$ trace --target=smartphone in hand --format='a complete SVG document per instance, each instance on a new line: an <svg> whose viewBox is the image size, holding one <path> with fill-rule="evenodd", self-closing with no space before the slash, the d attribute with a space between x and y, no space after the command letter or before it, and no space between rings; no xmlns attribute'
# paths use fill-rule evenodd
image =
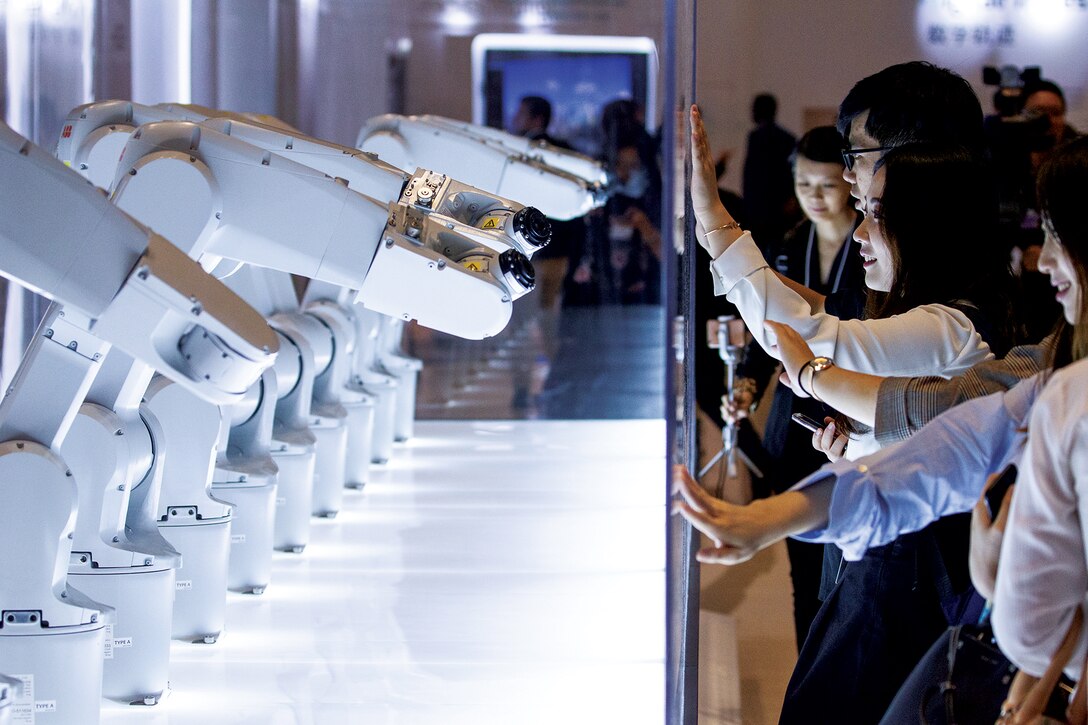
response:
<svg viewBox="0 0 1088 725"><path fill-rule="evenodd" d="M812 432L817 432L825 426L812 418L806 415L800 413L796 413L791 416L792 421L799 424Z"/></svg>
<svg viewBox="0 0 1088 725"><path fill-rule="evenodd" d="M1015 483L1018 471L1015 464L1010 463L1003 471L990 487L986 490L984 495L986 503L991 519L991 526L994 519L995 520L1000 509L1001 504L1009 488Z"/></svg>

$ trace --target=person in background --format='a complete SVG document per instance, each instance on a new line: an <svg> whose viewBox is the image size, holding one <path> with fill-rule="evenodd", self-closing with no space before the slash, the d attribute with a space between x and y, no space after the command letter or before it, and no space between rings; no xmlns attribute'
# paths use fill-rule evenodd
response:
<svg viewBox="0 0 1088 725"><path fill-rule="evenodd" d="M569 270L571 256L582 247L585 234L585 217L570 220L550 219L552 234L550 243L533 255L532 262L536 275L536 286L532 294L536 301L535 314L544 356L534 361L534 365L546 370L558 352L558 317L565 279ZM512 132L527 139L565 149L572 148L568 143L549 134L553 111L551 103L542 96L530 95L522 98L510 126ZM534 395L531 370L519 370L515 376L513 406L517 410L532 409Z"/></svg>
<svg viewBox="0 0 1088 725"><path fill-rule="evenodd" d="M1040 168L1056 147L1081 135L1066 120L1066 106L1064 94L1060 86L1051 80L1041 79L1026 84L1022 90L1023 106L1020 118L1025 119L1021 125L1030 130L1016 146L1015 152L1024 157L1020 167L1023 171L1021 202L1015 222L1017 252L1021 254L1020 265L1029 340L1037 340L1049 331L1061 314L1060 308L1054 301L1046 276L1039 271L1038 262L1043 236L1039 211L1035 202L1035 182Z"/></svg>
<svg viewBox="0 0 1088 725"><path fill-rule="evenodd" d="M754 97L751 109L751 118L755 127L749 132L743 169L742 192L747 208L753 237L760 248L766 250L779 245L784 234L797 220L797 208L793 193L793 180L790 165L790 157L796 144L795 137L776 123L777 101L773 94L763 93Z"/></svg>
<svg viewBox="0 0 1088 725"><path fill-rule="evenodd" d="M517 110L511 120L510 129L512 134L532 140L538 140L565 148L570 148L565 143L548 135L548 129L551 123L553 111L550 101L541 96L532 95L521 97Z"/></svg>
<svg viewBox="0 0 1088 725"><path fill-rule="evenodd" d="M564 305L657 304L661 299L660 261L661 179L656 155L657 144L644 127L641 112L637 104L629 99L618 99L605 105L601 112L602 150L601 158L610 176L608 201L604 207L587 214L584 246L571 259L571 269L565 282Z"/></svg>
<svg viewBox="0 0 1088 725"><path fill-rule="evenodd" d="M1079 132L1066 122L1066 103L1064 93L1058 84L1049 80L1041 79L1024 87L1024 113L1029 116L1046 116L1050 122L1046 134L1050 140L1050 150L1079 136Z"/></svg>
<svg viewBox="0 0 1088 725"><path fill-rule="evenodd" d="M639 145L639 135L619 140L616 151L616 175L621 184L619 194L613 196L614 208L610 210L609 231L611 265L614 282L612 286L617 291L620 304L659 304L661 296L661 233L652 218L660 218L660 214L650 209L649 188L631 187L637 179L644 178L648 180L649 170L645 167Z"/></svg>

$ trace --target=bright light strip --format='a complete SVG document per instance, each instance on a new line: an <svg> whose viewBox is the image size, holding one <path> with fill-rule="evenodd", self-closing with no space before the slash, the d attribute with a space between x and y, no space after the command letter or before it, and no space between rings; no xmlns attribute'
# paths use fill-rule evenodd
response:
<svg viewBox="0 0 1088 725"><path fill-rule="evenodd" d="M177 0L177 85L177 103L187 104L192 102L192 79L191 75L192 53L192 0Z"/></svg>
<svg viewBox="0 0 1088 725"><path fill-rule="evenodd" d="M446 8L442 13L440 17L440 22L445 26L451 29L460 31L467 30L474 26L477 21L477 17L464 7L452 6Z"/></svg>
<svg viewBox="0 0 1088 725"><path fill-rule="evenodd" d="M538 29L548 24L548 19L540 6L530 6L525 9L519 15L518 20L518 24L527 29Z"/></svg>
<svg viewBox="0 0 1088 725"><path fill-rule="evenodd" d="M84 0L83 7L83 42L82 53L83 87L82 94L84 103L94 100L93 90L94 50L94 0Z"/></svg>
<svg viewBox="0 0 1088 725"><path fill-rule="evenodd" d="M40 11L40 4L31 2L10 2L6 22L6 60L7 76L5 89L7 101L5 122L15 131L25 136L30 136L30 130L26 127L29 115L30 94L27 86L31 73L31 47L30 34L33 27L32 18L35 12Z"/></svg>
<svg viewBox="0 0 1088 725"><path fill-rule="evenodd" d="M1076 16L1070 14L1069 3L1064 0L1034 0L1020 8L1025 24L1033 30L1033 34L1041 39L1053 40L1065 34L1069 29L1077 27Z"/></svg>

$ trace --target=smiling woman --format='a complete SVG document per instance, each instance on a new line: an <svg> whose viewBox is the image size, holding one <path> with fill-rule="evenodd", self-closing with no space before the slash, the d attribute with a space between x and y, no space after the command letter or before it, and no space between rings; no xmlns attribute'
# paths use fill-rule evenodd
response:
<svg viewBox="0 0 1088 725"><path fill-rule="evenodd" d="M982 314L968 313L974 323L987 326L979 330L1000 358L1013 336L1008 305L1011 281L1005 257L992 248L997 199L987 177L987 168L963 148L912 144L891 149L878 161L866 204L866 216L855 235L864 256L873 250L874 263L867 267L867 286L886 295L872 295L866 317L881 318L905 312L921 304L939 302L963 309L971 307ZM879 246L888 247L883 255Z"/></svg>
<svg viewBox="0 0 1088 725"><path fill-rule="evenodd" d="M993 195L982 167L968 151L916 145L893 148L876 165L881 177L865 189L867 218L855 234L869 260L865 284L871 289L864 320L844 320L826 312L823 297L772 272L747 232L743 231L720 202L700 114L692 109L693 176L692 197L697 220L706 232L698 238L711 255L716 294L724 294L737 306L754 337L771 355L784 360L795 393L803 397L813 396L866 425L874 423L877 379L870 385L856 375L954 375L991 356L988 338L1002 349L1008 344L1002 335L991 334L1009 317L1003 308L1011 276L997 255L982 253L982 246L992 238L981 220L996 218ZM777 335L766 326L767 321L782 322L797 330L805 345L806 361L818 355L827 361L804 380L779 349ZM878 448L869 432L860 435L849 445L849 457L861 456ZM836 365L851 373L850 386L822 386Z"/></svg>

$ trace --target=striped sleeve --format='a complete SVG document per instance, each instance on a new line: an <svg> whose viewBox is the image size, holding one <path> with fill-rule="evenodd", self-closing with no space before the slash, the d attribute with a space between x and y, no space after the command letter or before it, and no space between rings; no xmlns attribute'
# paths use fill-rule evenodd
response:
<svg viewBox="0 0 1088 725"><path fill-rule="evenodd" d="M935 377L904 378L898 377L885 379L878 391L875 435L878 442L884 445L908 438L940 413L967 400L1007 390L1041 370L1055 339L1051 336L1036 345L1015 346L1004 359L981 362L960 376L950 379Z"/></svg>

